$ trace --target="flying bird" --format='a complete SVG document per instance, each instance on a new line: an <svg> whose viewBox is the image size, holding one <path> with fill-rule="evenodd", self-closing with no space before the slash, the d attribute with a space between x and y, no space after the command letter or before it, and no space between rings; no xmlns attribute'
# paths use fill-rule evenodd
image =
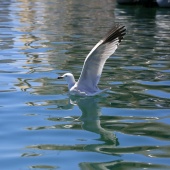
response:
<svg viewBox="0 0 170 170"><path fill-rule="evenodd" d="M106 61L115 51L122 40L124 35L126 34L126 27L119 24L115 24L109 32L105 35L103 39L100 40L92 49L85 59L81 74L77 82L75 80L74 75L70 73L66 73L63 75L58 77L58 79L65 79L68 85L68 87L70 94L84 96L92 96L97 95L107 90L108 89L100 90L97 86L99 82L102 72L104 65Z"/></svg>

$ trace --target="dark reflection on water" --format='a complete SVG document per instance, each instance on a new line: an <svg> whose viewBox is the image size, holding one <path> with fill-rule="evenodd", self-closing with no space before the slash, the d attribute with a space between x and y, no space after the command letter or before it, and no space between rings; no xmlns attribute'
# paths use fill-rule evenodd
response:
<svg viewBox="0 0 170 170"><path fill-rule="evenodd" d="M169 130L170 92L169 88L170 82L170 55L169 51L170 37L169 29L170 25L169 21L170 11L165 9L118 6L112 0L102 1L52 1L34 1L11 0L7 1L0 1L0 50L0 120L1 124L0 141L1 156L0 163L1 169L68 169L68 166L72 169L115 169L119 170L126 169L169 169L170 146L169 141L170 134ZM60 74L70 71L75 74L76 80L79 76L85 57L89 51L105 33L115 21L127 25L127 35L116 52L108 61L104 69L100 83L101 88L112 87L105 95L92 98L78 98L69 96L65 81L57 81L56 77ZM15 161L15 166L11 164Z"/></svg>

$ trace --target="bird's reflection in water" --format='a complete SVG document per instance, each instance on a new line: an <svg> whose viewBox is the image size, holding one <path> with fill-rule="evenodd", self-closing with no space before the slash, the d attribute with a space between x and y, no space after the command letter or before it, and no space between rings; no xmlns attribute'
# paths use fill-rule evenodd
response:
<svg viewBox="0 0 170 170"><path fill-rule="evenodd" d="M100 139L99 140L103 142L107 145L109 144L110 145L106 147L112 147L118 145L118 141L115 135L112 131L107 130L102 127L100 118L101 114L101 109L99 105L99 102L103 100L105 100L106 99L100 96L92 97L82 97L70 96L70 103L78 105L78 106L82 112L82 116L79 118L82 122L83 123L82 126L83 129L100 135ZM100 147L99 144L98 146ZM99 147L98 149L100 149ZM102 145L103 147L103 144Z"/></svg>
<svg viewBox="0 0 170 170"><path fill-rule="evenodd" d="M70 103L78 105L78 106L82 112L82 116L79 118L82 122L82 127L83 129L100 135L100 137L98 140L102 142L100 145L99 143L93 144L89 144L85 146L84 145L84 150L89 151L93 151L109 155L114 155L119 157L120 155L113 152L115 146L119 145L119 144L115 134L111 131L107 130L102 127L101 119L100 119L102 114L101 111L101 109L99 105L99 102L102 102L102 100L106 100L105 96L104 98L100 96L92 97L88 97L84 98L71 96L70 99ZM115 160L107 162L103 161L105 162L96 163L98 162L83 162L79 164L82 170L89 169L107 169L107 167L111 167L115 165Z"/></svg>
<svg viewBox="0 0 170 170"><path fill-rule="evenodd" d="M73 115L73 119L70 119L68 124L62 122L63 120L59 123L55 125L49 126L31 127L27 130L42 130L44 133L44 129L59 129L57 130L65 129L66 125L70 128L70 131L79 129L78 130L76 137L77 140L77 135L79 135L78 139L82 138L85 139L84 141L79 143L79 139L77 144L73 144L67 141L66 140L66 144L57 143L53 144L46 144L30 145L25 148L30 149L38 149L37 154L38 156L40 150L46 150L69 151L78 151L82 153L87 153L92 153L93 157L93 160L89 159L88 161L84 161L84 159L79 163L79 167L83 170L90 169L101 169L107 169L107 167L114 166L115 161L120 161L120 154L115 151L115 147L119 144L115 134L110 130L106 129L102 127L102 123L106 124L106 122L102 122L101 115L102 117L101 109L99 103L103 103L103 100L106 100L106 96L86 97L69 96L66 100L62 100L58 101L57 105L57 109L61 109L65 110L72 109L77 105L80 109L82 113L80 117L74 116ZM96 140L96 135L92 135L88 136L80 136L83 134L79 134L84 130L99 135ZM73 137L68 134L68 130L66 130L67 136L63 135L64 137L63 143L67 138L68 140ZM60 119L53 117L49 117L48 120L51 121L60 121ZM31 155L33 152L26 152L22 154L22 157L26 155ZM105 157L105 155L108 155L105 160L98 160ZM56 141L60 138L56 136ZM97 156L99 152L99 157ZM94 156L96 154L96 159ZM86 143L86 139L88 140ZM90 158L91 154L89 154ZM69 98L69 103L68 101Z"/></svg>

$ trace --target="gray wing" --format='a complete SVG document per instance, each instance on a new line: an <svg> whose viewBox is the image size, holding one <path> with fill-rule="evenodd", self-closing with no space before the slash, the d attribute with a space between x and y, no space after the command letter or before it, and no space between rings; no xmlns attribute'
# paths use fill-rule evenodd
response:
<svg viewBox="0 0 170 170"><path fill-rule="evenodd" d="M100 79L104 65L107 59L114 53L126 32L125 26L122 26L118 24L116 24L106 35L104 38L97 43L87 56L85 60L81 74L77 84L78 89L82 89L86 91L93 92L97 91L98 89L97 85Z"/></svg>

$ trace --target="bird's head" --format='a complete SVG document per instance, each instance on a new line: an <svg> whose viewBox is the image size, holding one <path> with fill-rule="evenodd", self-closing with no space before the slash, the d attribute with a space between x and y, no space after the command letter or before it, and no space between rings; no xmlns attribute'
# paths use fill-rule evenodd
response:
<svg viewBox="0 0 170 170"><path fill-rule="evenodd" d="M73 74L69 73L67 73L63 74L63 75L58 77L57 79L65 79L68 85L68 87L69 89L74 86L75 82L75 80Z"/></svg>

